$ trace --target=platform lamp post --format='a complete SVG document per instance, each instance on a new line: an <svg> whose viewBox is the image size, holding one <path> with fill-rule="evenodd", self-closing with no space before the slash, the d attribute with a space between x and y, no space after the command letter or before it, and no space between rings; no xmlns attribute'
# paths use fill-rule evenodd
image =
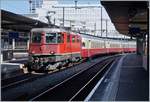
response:
<svg viewBox="0 0 150 102"><path fill-rule="evenodd" d="M108 24L108 19L106 19L106 39L108 36L108 26L107 28Z"/></svg>
<svg viewBox="0 0 150 102"><path fill-rule="evenodd" d="M65 18L65 7L63 7L63 26L64 28L64 24L65 20L64 22Z"/></svg>
<svg viewBox="0 0 150 102"><path fill-rule="evenodd" d="M102 7L100 7L101 9L101 38L102 36L102 18L103 20L102 15Z"/></svg>
<svg viewBox="0 0 150 102"><path fill-rule="evenodd" d="M90 56L90 47L91 43L90 45L91 40L88 40L88 55L90 63L92 60Z"/></svg>
<svg viewBox="0 0 150 102"><path fill-rule="evenodd" d="M96 36L96 21L94 24L94 36Z"/></svg>
<svg viewBox="0 0 150 102"><path fill-rule="evenodd" d="M121 47L122 51L121 51L123 54L123 36L121 34Z"/></svg>
<svg viewBox="0 0 150 102"><path fill-rule="evenodd" d="M108 47L106 45L106 43L108 39L107 40L108 36L108 27L107 29L108 24L106 23L108 23L108 19L105 19L106 25L106 34L105 38L106 36L105 47ZM106 48L106 52L108 52L108 49Z"/></svg>

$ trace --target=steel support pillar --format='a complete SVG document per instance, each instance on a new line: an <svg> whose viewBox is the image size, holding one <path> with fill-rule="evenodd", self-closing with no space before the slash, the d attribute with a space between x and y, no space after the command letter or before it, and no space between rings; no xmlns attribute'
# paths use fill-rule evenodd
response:
<svg viewBox="0 0 150 102"><path fill-rule="evenodd" d="M136 39L137 45L137 55L143 55L144 53L144 42L143 38L136 37L138 38Z"/></svg>
<svg viewBox="0 0 150 102"><path fill-rule="evenodd" d="M30 40L28 38L27 43L27 50L29 50L29 48Z"/></svg>
<svg viewBox="0 0 150 102"><path fill-rule="evenodd" d="M136 40L137 44L137 54L139 55L143 55L144 53L144 45L145 41L144 43L144 38L139 38L138 36Z"/></svg>
<svg viewBox="0 0 150 102"><path fill-rule="evenodd" d="M15 39L12 39L12 60L14 60L14 56L15 44Z"/></svg>
<svg viewBox="0 0 150 102"><path fill-rule="evenodd" d="M16 49L15 48L15 39L12 39L12 50Z"/></svg>

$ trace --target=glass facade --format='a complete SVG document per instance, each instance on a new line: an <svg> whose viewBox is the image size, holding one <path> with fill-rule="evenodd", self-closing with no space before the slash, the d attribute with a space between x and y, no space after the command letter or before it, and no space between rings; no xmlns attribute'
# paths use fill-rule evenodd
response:
<svg viewBox="0 0 150 102"><path fill-rule="evenodd" d="M38 8L42 7L43 1L44 0L29 0L30 5L31 7L32 13L35 13L35 9Z"/></svg>

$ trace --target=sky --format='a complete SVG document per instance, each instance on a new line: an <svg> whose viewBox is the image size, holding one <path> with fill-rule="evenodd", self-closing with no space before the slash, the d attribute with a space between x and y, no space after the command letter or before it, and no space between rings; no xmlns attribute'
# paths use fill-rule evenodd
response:
<svg viewBox="0 0 150 102"><path fill-rule="evenodd" d="M29 11L29 5L28 0L1 0L1 9L2 9L16 13L23 14L24 13L28 13Z"/></svg>
<svg viewBox="0 0 150 102"><path fill-rule="evenodd" d="M77 0L77 3L80 4L100 4L100 0ZM59 0L60 3L63 3L68 4L66 3L70 4L74 4L75 2L75 0Z"/></svg>
<svg viewBox="0 0 150 102"><path fill-rule="evenodd" d="M21 14L25 14L29 13L29 0L1 0L1 9L2 9L16 13ZM81 4L100 4L100 0L77 0L78 2L76 3ZM74 4L74 1L76 0L59 0L57 1L61 4Z"/></svg>
<svg viewBox="0 0 150 102"><path fill-rule="evenodd" d="M1 9L2 9L12 12L19 14L28 14L29 12L29 8L30 8L29 4L29 0L1 0ZM100 2L100 0L77 0L77 4L92 4L101 5ZM75 0L58 0L59 4L74 4L75 2ZM103 18L104 16L108 18L108 16L106 12L107 11L103 12ZM114 29L114 27L111 28Z"/></svg>

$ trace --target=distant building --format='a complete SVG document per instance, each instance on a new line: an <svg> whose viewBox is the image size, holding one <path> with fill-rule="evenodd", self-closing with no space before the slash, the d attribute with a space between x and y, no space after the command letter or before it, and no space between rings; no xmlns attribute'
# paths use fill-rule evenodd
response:
<svg viewBox="0 0 150 102"><path fill-rule="evenodd" d="M101 9L100 5L90 5L86 4L86 5L77 4L77 7L76 4L59 4L59 0L29 0L32 1L32 5L31 5L33 10L30 14L26 14L26 16L43 21L44 22L48 23L46 16L49 16L50 18L51 23L60 26L71 27L72 29L79 30L83 32L89 33L91 34L100 36L102 31L103 36L106 36L106 27L106 23L104 19L109 19L108 15L105 14L107 13L102 13L106 15L103 15L102 30L101 29ZM107 31L109 34L110 29L111 30L111 31L115 29L111 22L109 20L108 27L109 30ZM103 12L107 12L104 9L103 7ZM112 33L116 33L116 31L114 32L110 32ZM63 8L64 6L64 10L63 12Z"/></svg>
<svg viewBox="0 0 150 102"><path fill-rule="evenodd" d="M30 8L30 13L35 13L36 8L40 8L42 6L43 2L43 0L29 0Z"/></svg>

